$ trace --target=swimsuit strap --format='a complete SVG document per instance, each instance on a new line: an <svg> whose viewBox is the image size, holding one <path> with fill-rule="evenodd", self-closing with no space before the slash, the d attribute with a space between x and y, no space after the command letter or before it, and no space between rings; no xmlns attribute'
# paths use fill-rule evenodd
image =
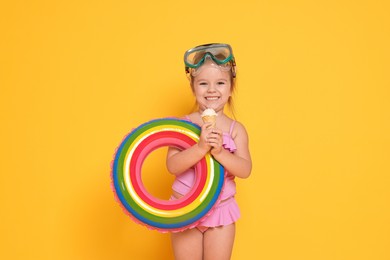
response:
<svg viewBox="0 0 390 260"><path fill-rule="evenodd" d="M229 132L230 136L232 136L233 129L235 125L236 121L234 119L233 122L231 124Z"/></svg>

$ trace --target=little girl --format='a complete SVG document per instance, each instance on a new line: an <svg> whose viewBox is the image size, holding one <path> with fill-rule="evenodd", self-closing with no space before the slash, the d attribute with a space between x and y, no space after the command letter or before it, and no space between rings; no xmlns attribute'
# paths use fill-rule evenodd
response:
<svg viewBox="0 0 390 260"><path fill-rule="evenodd" d="M230 259L235 235L235 222L240 216L239 208L234 197L236 190L235 177L246 178L250 175L252 166L250 154L248 147L248 135L243 125L227 116L224 112L225 104L232 105L232 94L234 90L236 74L234 57L230 45L226 44L205 44L186 51L184 58L186 71L198 108L196 112L186 116L186 119L201 126L201 133L199 143L183 151L170 147L167 156L167 165L168 171L176 176L173 186L173 194L171 199L178 199L190 191L195 181L194 165L198 162L209 152L218 162L222 164L227 172L220 203L209 216L205 219L195 228L172 234L171 239L176 260L203 259ZM217 114L216 128L211 127L211 123L203 123L201 116L202 112L208 108L214 109Z"/></svg>

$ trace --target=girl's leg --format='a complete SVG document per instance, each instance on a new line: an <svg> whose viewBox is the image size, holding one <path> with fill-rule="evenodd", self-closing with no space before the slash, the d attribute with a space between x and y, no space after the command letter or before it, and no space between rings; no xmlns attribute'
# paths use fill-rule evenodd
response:
<svg viewBox="0 0 390 260"><path fill-rule="evenodd" d="M216 260L214 259L223 260L229 260L231 257L234 242L235 232L235 223L229 225L220 227L212 228L208 229L204 234L204 260Z"/></svg>
<svg viewBox="0 0 390 260"><path fill-rule="evenodd" d="M171 238L175 260L202 260L203 252L203 235L200 231L195 228L187 230L181 232L171 234Z"/></svg>

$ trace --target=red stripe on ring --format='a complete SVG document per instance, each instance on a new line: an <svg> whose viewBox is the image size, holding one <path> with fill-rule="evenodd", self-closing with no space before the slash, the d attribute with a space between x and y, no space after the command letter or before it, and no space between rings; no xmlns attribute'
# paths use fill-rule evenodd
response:
<svg viewBox="0 0 390 260"><path fill-rule="evenodd" d="M142 162L146 156L152 151L160 147L173 144L178 146L179 141L183 139L189 141L194 145L194 141L186 136L181 135L177 136L178 132L174 132L170 133L166 132L164 133L154 134L143 140L140 144L141 147L137 147L133 155L135 162L135 167L133 162L131 162L131 170L130 174L136 174L130 177L134 177L132 182L134 189L140 198L150 205L157 208L168 209L175 209L175 206L180 206L181 207L187 205L197 198L199 194L203 189L206 178L201 179L197 182L197 186L199 183L203 183L203 188L201 185L199 189L195 189L192 195L189 196L189 198L183 198L183 200L175 202L171 201L160 200L153 197L144 189L140 175L141 175L141 170ZM164 138L164 136L174 136L174 138ZM199 170L203 169L198 167Z"/></svg>
<svg viewBox="0 0 390 260"><path fill-rule="evenodd" d="M140 159L137 160L135 168L139 174L136 174L136 182L139 183L139 186L143 193L150 199L162 204L167 205L175 204L173 201L169 200L162 200L158 198L152 196L145 188L143 184L143 179L141 178L143 161ZM182 150L187 148L191 146L184 141L178 138L163 138L162 141L170 146L169 144L175 143L176 148L178 148ZM144 158L149 155L150 152L156 149L156 144L152 142L147 144L146 144L140 153L139 157ZM183 198L182 200L187 199L184 197L192 195L192 190L190 190ZM195 178L195 182L193 186L199 185L198 184L199 180L198 179L200 178ZM194 166L196 171L199 172L200 168L198 164ZM161 145L164 146L163 142Z"/></svg>
<svg viewBox="0 0 390 260"><path fill-rule="evenodd" d="M161 132L157 132L144 139L135 149L130 162L130 182L138 196L147 204L155 208L163 210L174 210L182 208L192 203L201 193L205 185L207 177L207 166L206 161L204 158L197 164L196 171L196 179L199 179L192 188L192 193L188 196L183 197L183 199L171 201L160 200L155 198L148 193L144 187L141 178L141 172L142 164L148 154L154 150L164 146L173 146L184 149L183 142L189 146L196 144L194 140L187 136L179 132L171 131L165 131Z"/></svg>
<svg viewBox="0 0 390 260"><path fill-rule="evenodd" d="M143 161L139 159L136 163L135 169L137 169L137 171L141 174L136 174L136 182L140 184L139 186L143 193L150 199L162 204L166 205L170 205L179 203L181 201L175 202L171 200L162 200L158 198L152 196L145 188L141 176ZM180 139L176 138L164 138L163 140L165 144L174 143L176 144L176 147L183 150L191 146L185 142ZM139 156L144 159L150 152L151 151L156 149L154 142L147 144L142 151L141 151ZM190 189L182 198L179 199L184 200L188 198L186 197L190 197L195 190L194 189ZM195 172L199 172L201 171L200 164L196 164L195 167ZM193 186L195 187L200 184L199 183L199 178L195 178L195 180Z"/></svg>

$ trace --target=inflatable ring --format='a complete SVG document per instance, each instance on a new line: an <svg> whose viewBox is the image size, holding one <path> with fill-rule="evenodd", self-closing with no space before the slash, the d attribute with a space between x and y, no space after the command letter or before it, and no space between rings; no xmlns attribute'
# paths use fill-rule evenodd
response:
<svg viewBox="0 0 390 260"><path fill-rule="evenodd" d="M224 181L225 173L223 166L215 160L209 153L195 165L195 183L190 192L178 200L162 200L154 197L146 191L141 178L141 170L144 159L153 151L164 146L175 147L182 150L191 147L199 141L200 127L188 121L172 118L164 118L150 121L140 126L129 133L121 143L116 153L112 168L112 177L114 193L125 211L136 222L161 232L174 232L181 231L195 226L210 213L214 206L218 204Z"/></svg>

